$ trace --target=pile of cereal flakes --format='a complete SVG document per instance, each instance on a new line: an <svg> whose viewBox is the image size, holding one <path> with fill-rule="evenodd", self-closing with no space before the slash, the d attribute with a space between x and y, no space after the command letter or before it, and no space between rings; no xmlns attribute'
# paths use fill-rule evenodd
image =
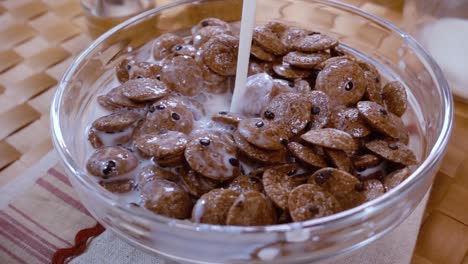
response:
<svg viewBox="0 0 468 264"><path fill-rule="evenodd" d="M122 84L97 98L98 104L112 113L94 120L88 132L88 137L95 151L88 159L87 169L106 190L121 195L133 192L137 194L133 206L172 218L190 219L194 222L221 225L254 226L304 221L334 214L352 208L377 197L398 185L412 173L410 166L418 164L415 155L408 146L409 134L401 118L407 108L407 97L405 89L399 81L384 84L376 67L344 52L337 39L321 33L288 26L276 21L255 28L249 70L249 80L242 113L231 113L223 109L209 117L206 110L211 101L201 100L211 94L232 96L232 81L235 76L239 41L238 28L218 19L204 19L192 29L191 35L183 37L175 34L164 34L153 41L151 61L138 59L135 54L122 61L116 68L116 76Z"/></svg>

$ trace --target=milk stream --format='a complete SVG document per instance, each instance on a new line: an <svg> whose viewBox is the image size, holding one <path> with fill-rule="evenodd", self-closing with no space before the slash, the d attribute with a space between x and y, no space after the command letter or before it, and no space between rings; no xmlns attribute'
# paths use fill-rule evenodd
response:
<svg viewBox="0 0 468 264"><path fill-rule="evenodd" d="M257 0L244 0L243 3L243 7L241 23L240 38L238 57L236 77L235 86L231 103L231 112L240 113L241 109L241 103L240 103L244 96L245 92L249 65L251 44L252 44L252 38L253 32L255 25L255 19Z"/></svg>

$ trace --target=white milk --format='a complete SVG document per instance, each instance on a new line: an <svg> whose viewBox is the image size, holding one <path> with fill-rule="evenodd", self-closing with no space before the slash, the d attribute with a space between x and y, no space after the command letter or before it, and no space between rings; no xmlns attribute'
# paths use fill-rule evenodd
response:
<svg viewBox="0 0 468 264"><path fill-rule="evenodd" d="M441 67L450 83L452 89L454 93L468 100L468 51L466 48L468 41L468 20L457 18L442 18L431 23L422 30L420 38L423 44Z"/></svg>
<svg viewBox="0 0 468 264"><path fill-rule="evenodd" d="M240 113L241 109L240 101L242 101L245 93L246 88L246 84L248 72L253 31L255 26L256 0L243 1L243 7L241 24L240 39L239 47L237 68L235 86L231 104L231 112Z"/></svg>

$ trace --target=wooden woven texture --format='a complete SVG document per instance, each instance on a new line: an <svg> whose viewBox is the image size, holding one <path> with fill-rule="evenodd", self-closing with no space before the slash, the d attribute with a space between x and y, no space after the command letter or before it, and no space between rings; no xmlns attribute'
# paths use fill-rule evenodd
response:
<svg viewBox="0 0 468 264"><path fill-rule="evenodd" d="M0 2L0 187L12 180L26 168L30 167L52 149L49 125L49 110L55 87L74 56L89 44L92 39L86 35L85 20L81 13L81 8L77 0L9 0Z"/></svg>
<svg viewBox="0 0 468 264"><path fill-rule="evenodd" d="M49 125L49 107L57 84L65 70L70 64L74 56L91 42L91 37L87 34L85 21L78 0L0 0L0 186L5 185L24 170L31 166L52 149ZM446 156L436 179L420 232L413 262L417 264L445 263L450 264L468 264L468 141L464 138L468 133L468 106L457 102L456 107L455 130ZM360 7L367 11L398 23L401 18L401 14L365 0L346 0L350 3ZM170 1L157 1L158 5Z"/></svg>

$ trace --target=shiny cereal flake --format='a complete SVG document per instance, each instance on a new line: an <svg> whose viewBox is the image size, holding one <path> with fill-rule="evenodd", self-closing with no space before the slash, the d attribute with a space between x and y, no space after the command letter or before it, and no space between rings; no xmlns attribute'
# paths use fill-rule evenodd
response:
<svg viewBox="0 0 468 264"><path fill-rule="evenodd" d="M184 191L180 186L173 182L161 179L158 179L144 183L141 190L141 204L147 209L159 215L179 219L189 219L192 208L192 202L187 192Z"/></svg>
<svg viewBox="0 0 468 264"><path fill-rule="evenodd" d="M378 156L371 154L363 154L365 155L357 156L353 157L353 162L354 166L356 169L361 171L370 168L372 168L380 164L383 161Z"/></svg>
<svg viewBox="0 0 468 264"><path fill-rule="evenodd" d="M227 225L240 226L254 226L271 225L276 223L276 214L275 209L267 197L265 197L262 193L255 191L247 191L249 192L242 193L236 200L231 207L228 212L226 223Z"/></svg>
<svg viewBox="0 0 468 264"><path fill-rule="evenodd" d="M336 65L342 63L350 62L354 62L355 60L355 58L351 56L347 55L343 55L343 56L332 57L324 61L316 66L316 68L322 70L328 66L331 65Z"/></svg>
<svg viewBox="0 0 468 264"><path fill-rule="evenodd" d="M244 116L236 113L228 112L218 112L217 114L213 115L211 119L214 121L223 123L229 125L235 126L237 127L240 122L241 121L246 118Z"/></svg>
<svg viewBox="0 0 468 264"><path fill-rule="evenodd" d="M150 106L146 119L141 129L143 133L150 133L164 131L177 131L188 134L192 131L194 119L193 112L192 110L188 108L183 100L177 97L167 97L159 101Z"/></svg>
<svg viewBox="0 0 468 264"><path fill-rule="evenodd" d="M298 68L292 66L288 64L283 62L284 63L276 63L273 65L273 69L276 74L284 78L289 79L307 78L311 76L312 75L312 71Z"/></svg>
<svg viewBox="0 0 468 264"><path fill-rule="evenodd" d="M224 34L229 35L233 34L232 33L230 29L227 29L223 27L217 26L213 25L215 26L210 26L204 27L197 31L193 36L194 44L193 42L194 47L198 48L202 46L206 43L212 38L218 35Z"/></svg>
<svg viewBox="0 0 468 264"><path fill-rule="evenodd" d="M284 146L281 142L281 139L288 137L281 128L274 123L260 118L252 118L250 119L245 119L240 121L238 126L238 130L242 136L250 143L260 148L271 150L280 150L284 148Z"/></svg>
<svg viewBox="0 0 468 264"><path fill-rule="evenodd" d="M329 97L323 92L314 90L305 94L309 100L311 104L311 110L310 129L320 129L324 127L328 124L331 114L330 101Z"/></svg>
<svg viewBox="0 0 468 264"><path fill-rule="evenodd" d="M193 139L188 144L185 150L185 158L192 169L208 178L219 181L223 181L235 178L240 175L240 168L238 163L233 163L232 161L237 159L237 154L235 148L224 142L218 137L215 137L208 134L205 136L200 136Z"/></svg>
<svg viewBox="0 0 468 264"><path fill-rule="evenodd" d="M364 188L364 193L366 201L370 201L377 198L385 193L384 185L383 185L381 181L373 179L369 180L367 180L363 182Z"/></svg>
<svg viewBox="0 0 468 264"><path fill-rule="evenodd" d="M262 73L266 73L270 75L273 75L274 73L273 67L273 63L257 60L253 60L251 59L249 63L248 76L250 76Z"/></svg>
<svg viewBox="0 0 468 264"><path fill-rule="evenodd" d="M393 120L393 123L390 114L384 107L374 102L368 101L361 101L357 103L357 108L369 125L380 132L393 138L398 138L400 135L399 129L395 125Z"/></svg>
<svg viewBox="0 0 468 264"><path fill-rule="evenodd" d="M383 182L385 189L385 191L389 191L394 188L398 186L400 184L411 175L412 171L407 167L403 168L395 171L387 175L383 178Z"/></svg>
<svg viewBox="0 0 468 264"><path fill-rule="evenodd" d="M252 191L263 192L263 187L262 180L253 174L248 174L250 175L242 175L236 178L230 183L229 182L228 189L230 189L236 191L240 193L247 193L245 192Z"/></svg>
<svg viewBox="0 0 468 264"><path fill-rule="evenodd" d="M253 40L266 51L274 54L275 55L283 55L287 53L287 49L281 41L279 37L269 28L265 26L258 26L254 28L253 36Z"/></svg>
<svg viewBox="0 0 468 264"><path fill-rule="evenodd" d="M123 90L122 86L120 86L113 89L106 94L107 99L107 103L120 108L124 107L129 108L141 108L145 107L145 103L141 103L135 102L129 99L123 94Z"/></svg>
<svg viewBox="0 0 468 264"><path fill-rule="evenodd" d="M166 169L164 169L155 165L148 165L140 170L137 175L137 177L139 184L143 184L146 182L152 181L158 179L162 179L174 182L176 182L179 180L179 176L172 172Z"/></svg>
<svg viewBox="0 0 468 264"><path fill-rule="evenodd" d="M161 133L157 133L145 134L140 136L136 138L134 144L136 148L147 156L151 156L157 158L163 158L180 154L184 154L183 153L189 141L189 137L183 133L175 131L165 131Z"/></svg>
<svg viewBox="0 0 468 264"><path fill-rule="evenodd" d="M196 61L192 57L186 56L178 56L174 58L163 67L161 75L161 80L167 84L174 91L183 95L189 96L193 96L199 94L203 86L203 74L201 69Z"/></svg>
<svg viewBox="0 0 468 264"><path fill-rule="evenodd" d="M330 121L332 127L346 132L355 138L362 138L368 136L372 131L368 126L366 122L360 114L358 109L354 108L340 107L336 107L332 112Z"/></svg>
<svg viewBox="0 0 468 264"><path fill-rule="evenodd" d="M118 111L106 116L101 117L94 121L92 125L93 128L99 131L106 132L116 132L124 130L132 125L142 117L139 113L132 111Z"/></svg>
<svg viewBox="0 0 468 264"><path fill-rule="evenodd" d="M99 184L108 191L114 193L115 193L121 194L131 192L135 186L134 180L130 180L126 179L127 180L106 181L100 181Z"/></svg>
<svg viewBox="0 0 468 264"><path fill-rule="evenodd" d="M216 18L206 18L202 20L196 25L192 28L192 34L194 34L203 29L204 28L213 26L221 28L225 31L231 31L232 29L230 24L220 19Z"/></svg>
<svg viewBox="0 0 468 264"><path fill-rule="evenodd" d="M200 61L200 62L197 61L202 71L202 75L205 82L206 83L210 85L219 84L220 84L226 81L228 77L220 75L212 71L207 65Z"/></svg>
<svg viewBox="0 0 468 264"><path fill-rule="evenodd" d="M294 81L294 87L296 91L297 92L305 94L312 92L312 89L308 81L302 79L298 79Z"/></svg>
<svg viewBox="0 0 468 264"><path fill-rule="evenodd" d="M170 91L168 86L164 83L158 80L154 79L144 78L139 78L141 79L130 80L123 84L121 89L124 96L133 101L139 102L143 102L155 100L160 99L169 94Z"/></svg>
<svg viewBox="0 0 468 264"><path fill-rule="evenodd" d="M304 96L298 93L281 93L273 98L264 110L263 113L268 111L274 114L274 118L270 121L283 128L282 129L291 136L299 133L306 127L308 123L311 118L311 110L312 106L311 102L307 96Z"/></svg>
<svg viewBox="0 0 468 264"><path fill-rule="evenodd" d="M366 81L363 70L354 62L347 60L345 60L337 63L329 64L318 74L316 82L316 89L325 92L330 98L332 105L352 105L361 100L366 90Z"/></svg>
<svg viewBox="0 0 468 264"><path fill-rule="evenodd" d="M287 146L292 155L297 158L301 161L309 165L311 165L317 168L320 168L327 167L327 163L323 157L315 152L312 148L303 145L297 142L290 142Z"/></svg>
<svg viewBox="0 0 468 264"><path fill-rule="evenodd" d="M202 58L205 64L213 71L220 75L225 76L233 76L236 72L239 41L238 37L229 36L231 35L221 34L223 35L218 35L212 38L206 43L202 47L203 51Z"/></svg>
<svg viewBox="0 0 468 264"><path fill-rule="evenodd" d="M192 170L182 170L180 174L181 184L189 193L195 197L200 197L204 194L218 187L219 182L206 177Z"/></svg>
<svg viewBox="0 0 468 264"><path fill-rule="evenodd" d="M200 223L218 225L225 225L227 218L229 210L239 196L239 193L235 191L226 189L214 189L200 197L193 208L192 215L192 221L196 223Z"/></svg>
<svg viewBox="0 0 468 264"><path fill-rule="evenodd" d="M377 88L381 86L381 76L377 68L372 64L368 62L360 60L357 61L357 62L362 69L366 72L370 74L369 75L374 82Z"/></svg>
<svg viewBox="0 0 468 264"><path fill-rule="evenodd" d="M287 175L287 173L272 169L269 169L264 172L263 177L263 184L265 192L270 199L280 208L284 210L288 208L288 199L289 195L294 188L298 186L298 183L291 177Z"/></svg>
<svg viewBox="0 0 468 264"><path fill-rule="evenodd" d="M312 33L305 36L292 43L292 48L299 51L306 52L314 52L327 50L334 47L338 46L339 42L338 40L334 38L324 34L316 34Z"/></svg>
<svg viewBox="0 0 468 264"><path fill-rule="evenodd" d="M411 149L410 149L404 144L400 142L392 140L374 140L365 144L366 148L383 158L392 162L402 164L407 166L411 165L415 165L418 163L415 155Z"/></svg>
<svg viewBox="0 0 468 264"><path fill-rule="evenodd" d="M403 85L400 82L397 81L388 83L383 87L382 96L386 106L389 111L400 117L406 112L407 106L407 96L406 91Z"/></svg>
<svg viewBox="0 0 468 264"><path fill-rule="evenodd" d="M176 167L181 166L185 164L185 159L183 155L172 155L174 156L170 156L162 158L154 158L154 162L158 164L159 166L168 167Z"/></svg>
<svg viewBox="0 0 468 264"><path fill-rule="evenodd" d="M187 44L178 44L172 47L172 54L174 54L174 56L186 56L195 57L196 55L197 49L191 45Z"/></svg>
<svg viewBox="0 0 468 264"><path fill-rule="evenodd" d="M251 48L251 55L252 55L260 60L269 62L273 62L274 61L276 57L272 54L269 53L259 46L254 43Z"/></svg>
<svg viewBox="0 0 468 264"><path fill-rule="evenodd" d="M335 197L318 186L313 184L304 184L293 189L289 196L288 203L289 211L293 220L296 222L300 222L323 217L342 211L341 205L340 204Z"/></svg>
<svg viewBox="0 0 468 264"><path fill-rule="evenodd" d="M136 62L134 60L130 58L125 58L127 59L123 59L115 68L117 78L122 84L130 79L130 75L129 71L134 63Z"/></svg>
<svg viewBox="0 0 468 264"><path fill-rule="evenodd" d="M130 172L136 168L138 164L138 159L133 153L126 149L122 147L106 147L98 149L89 157L87 162L86 167L89 173L93 175L104 179L116 177Z"/></svg>
<svg viewBox="0 0 468 264"><path fill-rule="evenodd" d="M288 53L287 55L283 57L283 61L288 64L295 67L306 69L314 69L316 65L327 60L330 56L329 54L324 52L318 53L306 53L295 51Z"/></svg>
<svg viewBox="0 0 468 264"><path fill-rule="evenodd" d="M99 132L95 130L97 129L91 127L88 132L88 140L94 149L100 148L104 145L100 137L99 136Z"/></svg>
<svg viewBox="0 0 468 264"><path fill-rule="evenodd" d="M310 31L293 27L289 27L287 28L281 32L276 33L280 36L281 41L285 47L289 50L295 50L294 45L301 39L302 39L307 36L307 35L313 33Z"/></svg>
<svg viewBox="0 0 468 264"><path fill-rule="evenodd" d="M234 131L233 135L236 145L240 151L248 157L262 163L271 164L286 163L288 159L287 153L284 148L279 150L273 151L259 148L248 142L238 131Z"/></svg>
<svg viewBox="0 0 468 264"><path fill-rule="evenodd" d="M344 151L340 150L328 149L324 149L325 152L332 164L338 169L349 173L353 173L354 169L353 164L350 157Z"/></svg>
<svg viewBox="0 0 468 264"><path fill-rule="evenodd" d="M161 70L161 66L157 64L154 64L146 62L139 62L132 58L128 58L122 60L116 67L116 74L118 79L121 83L125 83L129 80L140 78L157 78L157 77Z"/></svg>
<svg viewBox="0 0 468 264"><path fill-rule="evenodd" d="M343 131L331 128L322 128L324 129L311 130L301 136L302 139L312 144L323 147L328 148L341 150L346 151L354 151L358 149L358 146L353 139L349 134Z"/></svg>
<svg viewBox="0 0 468 264"><path fill-rule="evenodd" d="M366 92L364 97L367 100L375 102L381 105L385 104L384 103L382 97L382 89L380 85L375 80L375 78L371 72L367 71L364 73L365 77L367 86L366 87Z"/></svg>
<svg viewBox="0 0 468 264"><path fill-rule="evenodd" d="M180 45L184 43L184 41L181 37L171 33L165 33L160 36L156 39L154 40L153 45L153 56L155 60L160 60L165 58L171 54L172 50L172 48L176 45Z"/></svg>
<svg viewBox="0 0 468 264"><path fill-rule="evenodd" d="M400 117L397 116L392 113L389 113L390 124L391 122L398 131L398 135L399 133L398 139L403 143L407 145L408 145L410 136L409 137L409 132L406 126Z"/></svg>
<svg viewBox="0 0 468 264"><path fill-rule="evenodd" d="M97 101L100 106L107 110L112 111L119 110L117 109L122 108L119 106L114 104L110 101L110 97L106 94L105 95L101 95L97 97Z"/></svg>
<svg viewBox="0 0 468 264"><path fill-rule="evenodd" d="M360 183L358 179L352 175L344 171L333 168L324 168L315 172L309 179L309 183L318 185L336 197L339 202L344 210L352 208L357 206L361 204L365 201L365 197L362 191L355 187Z"/></svg>

